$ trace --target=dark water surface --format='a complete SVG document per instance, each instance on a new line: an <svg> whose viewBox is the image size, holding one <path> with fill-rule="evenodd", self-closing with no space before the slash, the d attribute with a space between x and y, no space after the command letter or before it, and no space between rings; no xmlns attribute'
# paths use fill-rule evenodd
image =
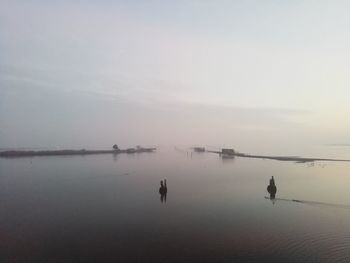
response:
<svg viewBox="0 0 350 263"><path fill-rule="evenodd" d="M332 163L298 164L286 162L237 158L221 160L217 155L208 153L192 155L170 149L151 154L119 155L70 156L0 159L0 262L198 262L350 262L350 163ZM271 176L275 177L278 198L288 199L271 201L265 198L267 185ZM162 203L158 192L160 180L165 178L168 183L167 201ZM320 202L294 202L289 199Z"/></svg>

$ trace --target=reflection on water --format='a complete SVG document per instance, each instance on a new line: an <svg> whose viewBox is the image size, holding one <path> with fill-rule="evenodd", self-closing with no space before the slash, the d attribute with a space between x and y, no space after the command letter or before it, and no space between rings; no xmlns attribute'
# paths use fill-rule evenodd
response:
<svg viewBox="0 0 350 263"><path fill-rule="evenodd" d="M272 198L264 197L271 200L272 200L274 204L277 201L282 201L293 202L308 205L326 207L337 208L346 209L350 209L350 205L338 204L336 204L324 202L311 201L294 199L278 198Z"/></svg>
<svg viewBox="0 0 350 263"><path fill-rule="evenodd" d="M318 165L311 167L307 165L274 161L236 158L234 162L224 162L214 154L193 154L192 160L186 152L171 149L170 151L130 156L120 154L117 159L111 155L96 156L48 157L0 160L0 262L38 263L45 262L219 262L350 262L350 210L324 204L350 204L350 196L348 192L350 163L333 163L322 167ZM277 202L273 206L263 198L268 178L271 178L268 187L269 199ZM167 197L167 180L171 188L171 201L163 205ZM301 200L317 200L317 202L307 202ZM284 202L281 197L292 201Z"/></svg>

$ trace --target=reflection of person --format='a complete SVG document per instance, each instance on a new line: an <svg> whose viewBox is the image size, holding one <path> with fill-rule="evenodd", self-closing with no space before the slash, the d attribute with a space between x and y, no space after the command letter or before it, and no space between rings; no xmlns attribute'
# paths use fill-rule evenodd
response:
<svg viewBox="0 0 350 263"><path fill-rule="evenodd" d="M159 192L161 196L160 199L162 203L163 201L166 202L167 192L167 186L166 179L164 179L164 184L162 180L160 182L161 187L159 188Z"/></svg>
<svg viewBox="0 0 350 263"><path fill-rule="evenodd" d="M267 188L267 190L270 195L270 199L275 199L275 197L277 190L277 186L276 188L274 178L272 175L272 179L271 177L270 182Z"/></svg>

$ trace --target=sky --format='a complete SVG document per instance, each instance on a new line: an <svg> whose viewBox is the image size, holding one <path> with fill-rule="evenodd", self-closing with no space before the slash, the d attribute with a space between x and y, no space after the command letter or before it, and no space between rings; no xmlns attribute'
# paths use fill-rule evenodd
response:
<svg viewBox="0 0 350 263"><path fill-rule="evenodd" d="M123 147L138 145L195 145L230 146L244 150L262 152L279 147L301 149L306 145L341 144L350 143L350 87L350 30L349 1L189 1L70 1L0 0L0 147L99 148L109 148L115 143Z"/></svg>

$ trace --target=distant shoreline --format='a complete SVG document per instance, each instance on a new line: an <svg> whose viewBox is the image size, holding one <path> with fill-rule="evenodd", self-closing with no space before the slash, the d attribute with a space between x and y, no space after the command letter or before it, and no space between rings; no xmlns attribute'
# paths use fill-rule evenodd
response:
<svg viewBox="0 0 350 263"><path fill-rule="evenodd" d="M105 154L118 154L125 153L129 154L138 153L153 152L157 149L155 148L130 148L128 149L103 150L87 150L83 149L79 150L55 150L33 151L20 151L16 150L8 151L4 151L0 152L0 157L16 157L39 156L49 156L72 155L82 155Z"/></svg>
<svg viewBox="0 0 350 263"><path fill-rule="evenodd" d="M246 158L266 159L268 159L282 161L293 161L299 163L303 163L319 161L329 161L346 162L350 162L350 160L348 159L342 159L322 158L310 158L294 156L272 156L256 155L252 155L241 153L233 153L235 154L231 154L231 156L234 156ZM207 151L210 152L220 154L222 154L222 152L218 151Z"/></svg>

